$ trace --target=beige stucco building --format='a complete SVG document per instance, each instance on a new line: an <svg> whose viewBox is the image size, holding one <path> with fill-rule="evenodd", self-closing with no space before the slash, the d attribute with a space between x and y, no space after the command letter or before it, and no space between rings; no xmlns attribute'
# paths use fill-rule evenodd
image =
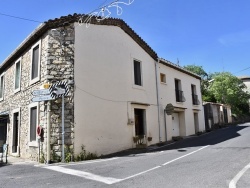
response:
<svg viewBox="0 0 250 188"><path fill-rule="evenodd" d="M134 147L146 146L169 140L174 136L188 136L205 129L200 87L200 77L166 60L160 58L123 20L111 18L98 22L93 18L89 27L77 24L81 15L75 14L46 22L40 26L1 64L0 71L1 78L0 99L0 128L4 132L0 136L0 140L9 144L9 154L37 160L39 144L36 130L38 125L44 129L44 139L40 144L41 151L49 160L56 156L61 156L62 132L61 99L59 98L53 100L37 102L32 102L32 91L42 89L45 83L55 84L59 81L64 81L68 83L69 95L65 97L65 145L72 148L75 154L79 153L83 144L87 151L99 155L103 155ZM172 104L174 112L170 115L165 114L167 104Z"/></svg>
<svg viewBox="0 0 250 188"><path fill-rule="evenodd" d="M248 76L242 76L238 78L241 79L246 86L246 90L249 94L250 92L250 77ZM250 99L249 101L249 113L250 111Z"/></svg>

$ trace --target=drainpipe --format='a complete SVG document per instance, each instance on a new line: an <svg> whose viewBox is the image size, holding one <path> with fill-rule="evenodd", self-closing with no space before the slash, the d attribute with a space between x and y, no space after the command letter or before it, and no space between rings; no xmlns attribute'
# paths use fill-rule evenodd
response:
<svg viewBox="0 0 250 188"><path fill-rule="evenodd" d="M51 127L50 123L51 109L51 103L49 100L47 103L47 164L50 164L50 154L51 150L50 145L50 125Z"/></svg>
<svg viewBox="0 0 250 188"><path fill-rule="evenodd" d="M165 133L165 137L167 143L167 132L166 119L166 110L164 108L164 119Z"/></svg>
<svg viewBox="0 0 250 188"><path fill-rule="evenodd" d="M159 58L156 62L155 60L155 71L156 85L157 102L158 112L158 119L159 133L159 142L162 142L161 138L161 134L160 119L160 110L159 97L159 93L158 78L158 67L157 67L159 62Z"/></svg>

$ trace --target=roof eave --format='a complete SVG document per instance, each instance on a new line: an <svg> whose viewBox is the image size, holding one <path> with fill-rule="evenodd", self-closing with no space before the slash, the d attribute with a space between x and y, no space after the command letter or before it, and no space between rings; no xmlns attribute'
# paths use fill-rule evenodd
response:
<svg viewBox="0 0 250 188"><path fill-rule="evenodd" d="M183 68L182 67L171 62L162 58L158 58L159 63L163 64L179 71L189 75L198 79L201 80L201 77L198 75Z"/></svg>

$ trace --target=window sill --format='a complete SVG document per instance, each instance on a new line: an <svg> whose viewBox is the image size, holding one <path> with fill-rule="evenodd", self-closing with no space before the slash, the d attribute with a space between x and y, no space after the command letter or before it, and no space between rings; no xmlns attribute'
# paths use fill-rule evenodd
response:
<svg viewBox="0 0 250 188"><path fill-rule="evenodd" d="M31 141L33 142L29 142L28 146L31 147L38 147L38 145L37 141Z"/></svg>
<svg viewBox="0 0 250 188"><path fill-rule="evenodd" d="M30 80L30 84L28 85L32 85L40 81L40 78L38 77L36 78L35 78L32 80Z"/></svg>
<svg viewBox="0 0 250 188"><path fill-rule="evenodd" d="M133 87L134 89L145 90L143 86L135 85L133 85Z"/></svg>
<svg viewBox="0 0 250 188"><path fill-rule="evenodd" d="M176 101L177 104L183 104L185 102Z"/></svg>
<svg viewBox="0 0 250 188"><path fill-rule="evenodd" d="M21 91L21 89L19 88L14 90L14 94L15 94Z"/></svg>
<svg viewBox="0 0 250 188"><path fill-rule="evenodd" d="M12 153L11 156L18 157L20 156L19 153L15 152L17 153Z"/></svg>
<svg viewBox="0 0 250 188"><path fill-rule="evenodd" d="M168 84L165 82L161 82L161 84L166 85Z"/></svg>

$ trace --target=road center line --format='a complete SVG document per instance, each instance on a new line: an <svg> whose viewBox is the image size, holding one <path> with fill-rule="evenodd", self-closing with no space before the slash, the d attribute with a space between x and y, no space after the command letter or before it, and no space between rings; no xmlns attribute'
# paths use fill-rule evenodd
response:
<svg viewBox="0 0 250 188"><path fill-rule="evenodd" d="M185 157L195 153L203 149L204 149L210 145L206 145L208 146L205 146L199 149L187 154L177 158L165 163L160 166L157 166L148 170L141 172L137 174L135 174L126 178L119 180L122 181L138 176L142 174L144 174L150 171L152 171L166 165L178 160Z"/></svg>
<svg viewBox="0 0 250 188"><path fill-rule="evenodd" d="M208 146L205 146L199 149L194 151L182 156L167 162L162 165L164 166L178 160L185 157L195 153L203 149L204 149L210 145L206 145Z"/></svg>
<svg viewBox="0 0 250 188"><path fill-rule="evenodd" d="M81 177L92 180L100 182L111 185L112 184L116 183L133 178L135 177L146 173L157 169L162 167L173 162L188 156L208 147L210 145L208 145L182 156L167 162L163 164L152 168L141 172L125 178L121 179L114 178L110 177L105 177L87 172L82 171L78 170L70 169L60 166L48 166L44 167L44 168L56 171L67 174ZM112 158L115 159L117 158ZM249 166L250 168L250 163Z"/></svg>
<svg viewBox="0 0 250 188"><path fill-rule="evenodd" d="M71 175L82 177L86 179L88 179L96 181L105 183L111 185L109 184L114 184L114 183L122 181L120 180L122 179L118 179L110 177L105 177L94 174L87 172L71 169L66 168L58 166L47 166L49 167L44 167L44 168L59 172Z"/></svg>
<svg viewBox="0 0 250 188"><path fill-rule="evenodd" d="M230 182L229 184L229 188L236 188L236 185L238 181L243 175L250 167L250 163L244 167Z"/></svg>

